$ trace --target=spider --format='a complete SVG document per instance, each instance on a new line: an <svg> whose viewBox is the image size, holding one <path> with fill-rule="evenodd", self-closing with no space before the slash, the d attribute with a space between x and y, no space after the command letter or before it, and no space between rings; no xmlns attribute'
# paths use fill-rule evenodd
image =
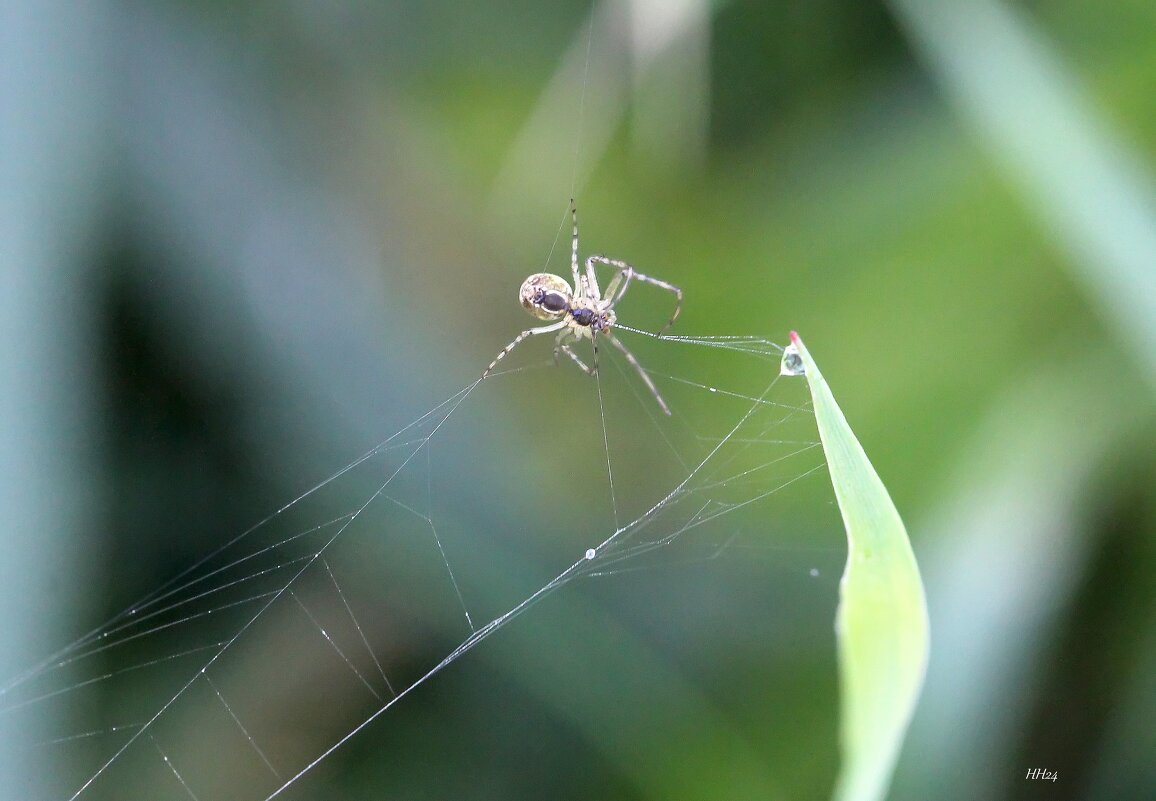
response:
<svg viewBox="0 0 1156 801"><path fill-rule="evenodd" d="M571 198L572 236L571 264L574 290L561 276L545 273L535 273L526 278L519 291L519 299L523 307L533 316L552 323L522 331L499 353L483 374L483 379L489 375L500 361L524 340L532 336L556 332L554 359L557 364L560 353L564 353L588 375L595 376L598 370L598 339L605 339L620 352L637 372L665 414L672 413L652 380L633 354L611 331L617 320L614 308L622 300L632 281L648 283L673 293L676 299L674 311L667 323L657 332L658 337L672 326L681 311L682 290L673 284L638 272L627 262L602 255L589 256L585 261L585 274L579 271L577 212ZM586 365L570 346L585 338L591 340L594 354L593 367ZM595 268L599 264L612 267L616 270L604 293L600 291Z"/></svg>

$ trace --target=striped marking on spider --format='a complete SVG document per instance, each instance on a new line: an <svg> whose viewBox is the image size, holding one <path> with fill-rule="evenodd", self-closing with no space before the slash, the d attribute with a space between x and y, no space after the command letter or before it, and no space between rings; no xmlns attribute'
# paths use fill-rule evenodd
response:
<svg viewBox="0 0 1156 801"><path fill-rule="evenodd" d="M571 264L574 288L562 277L546 273L536 273L525 279L519 291L519 299L523 307L533 316L552 323L522 331L497 355L483 374L483 379L491 373L501 360L525 340L534 336L557 332L554 350L555 362L563 352L588 375L595 376L598 370L598 345L600 340L606 340L621 353L638 374L666 415L672 413L652 380L631 351L612 332L617 319L614 309L634 281L646 283L673 293L676 299L674 311L665 325L656 333L659 337L672 326L680 314L683 294L681 288L660 279L640 273L627 262L600 254L586 258L584 274L579 268L577 212L571 198L572 234ZM593 347L593 366L588 366L574 351L572 346L583 339L590 339ZM596 272L597 265L609 266L615 271L604 292L600 290Z"/></svg>

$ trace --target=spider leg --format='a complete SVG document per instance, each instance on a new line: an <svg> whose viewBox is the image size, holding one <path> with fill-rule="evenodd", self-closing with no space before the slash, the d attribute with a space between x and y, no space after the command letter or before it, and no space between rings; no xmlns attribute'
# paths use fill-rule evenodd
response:
<svg viewBox="0 0 1156 801"><path fill-rule="evenodd" d="M609 302L608 308L612 308L624 297L631 281L640 275L633 266L624 261L601 255L596 255L586 258L586 269L593 274L597 264L604 264L615 269L615 274L608 284L606 291L602 299Z"/></svg>
<svg viewBox="0 0 1156 801"><path fill-rule="evenodd" d="M649 375L642 367L632 352L616 337L605 331L602 335L615 347L621 352L628 362L637 372L667 417L671 415L671 411Z"/></svg>
<svg viewBox="0 0 1156 801"><path fill-rule="evenodd" d="M589 290L589 296L593 299L598 299L603 297L600 291L594 263L604 257L591 257L586 259L585 263L586 279L587 286ZM610 297L613 293L608 291L605 297Z"/></svg>
<svg viewBox="0 0 1156 801"><path fill-rule="evenodd" d="M574 292L578 295L586 294L582 291L582 281L579 270L578 241L578 225L576 207L573 197L570 200L570 209L572 220L572 247L571 262Z"/></svg>
<svg viewBox="0 0 1156 801"><path fill-rule="evenodd" d="M596 369L588 366L582 360L573 350L569 345L563 345L558 349L564 353L581 369L588 375L593 376L596 374Z"/></svg>
<svg viewBox="0 0 1156 801"><path fill-rule="evenodd" d="M683 293L681 288L668 282L640 273L627 262L602 255L596 255L588 258L586 262L588 272L593 273L595 264L605 264L616 269L617 273L608 285L605 300L609 301L609 308L613 308L624 296L631 282L635 280L647 283L673 293L676 299L675 308L670 318L655 335L660 336L674 324L681 311Z"/></svg>
<svg viewBox="0 0 1156 801"><path fill-rule="evenodd" d="M598 344L599 332L593 329L591 332L592 356L592 360L593 366L589 375L596 376L599 369L599 353ZM606 336L609 336L609 332L607 332Z"/></svg>
<svg viewBox="0 0 1156 801"><path fill-rule="evenodd" d="M555 345L553 355L555 366L559 366L559 355L562 348L566 345L568 330L561 330L555 340Z"/></svg>
<svg viewBox="0 0 1156 801"><path fill-rule="evenodd" d="M565 327L567 323L565 319L549 325L528 329L518 334L495 358L484 372L482 377L485 378L490 374L497 364L519 344L524 340L532 336L554 332Z"/></svg>
<svg viewBox="0 0 1156 801"><path fill-rule="evenodd" d="M555 343L554 354L555 365L559 365L559 354L564 353L584 372L589 375L594 375L594 370L587 365L583 361L573 350L570 345L578 340L569 329L565 329L559 333Z"/></svg>

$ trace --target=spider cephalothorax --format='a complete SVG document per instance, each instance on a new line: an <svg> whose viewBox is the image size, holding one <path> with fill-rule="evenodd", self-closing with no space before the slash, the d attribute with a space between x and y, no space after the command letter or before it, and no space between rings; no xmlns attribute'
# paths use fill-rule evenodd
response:
<svg viewBox="0 0 1156 801"><path fill-rule="evenodd" d="M556 362L560 353L564 353L589 375L597 373L597 346L599 338L604 338L620 351L645 383L664 412L669 415L670 411L651 379L631 352L610 332L617 320L614 308L634 280L651 284L676 294L676 305L673 314L659 334L674 323L681 309L682 289L661 280L641 274L626 262L599 255L588 257L585 262L585 275L579 271L578 252L578 232L576 211L571 200L573 224L571 264L574 282L573 287L559 276L546 273L531 274L523 283L519 291L519 299L523 307L533 316L552 323L521 332L493 361L483 374L483 378L489 375L499 361L525 339L533 335L558 332L554 352ZM588 367L570 346L584 337L594 342L594 367ZM599 263L617 270L607 285L605 293L600 291L595 268Z"/></svg>

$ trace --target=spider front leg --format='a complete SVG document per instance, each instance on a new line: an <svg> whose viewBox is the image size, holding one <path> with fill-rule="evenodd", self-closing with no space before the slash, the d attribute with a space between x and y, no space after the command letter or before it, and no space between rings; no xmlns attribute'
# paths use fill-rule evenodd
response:
<svg viewBox="0 0 1156 801"><path fill-rule="evenodd" d="M567 324L566 319L560 321L549 325L525 330L520 333L499 353L484 372L482 378L486 378L493 370L497 364L519 344L524 340L532 336L554 332L564 328Z"/></svg>
<svg viewBox="0 0 1156 801"><path fill-rule="evenodd" d="M676 299L674 311L669 319L655 335L661 337L674 323L680 314L683 297L683 293L681 288L668 282L639 272L627 262L602 255L588 257L586 264L588 273L593 275L596 264L604 264L614 268L617 272L608 284L604 298L608 303L607 308L613 308L624 296L631 282L635 280L647 283L673 293Z"/></svg>
<svg viewBox="0 0 1156 801"><path fill-rule="evenodd" d="M588 269L592 269L595 262L605 263L616 268L616 273L607 286L604 301L608 303L608 307L613 308L624 297L631 282L637 273L633 266L623 261L610 259L602 256L595 256L587 260Z"/></svg>

